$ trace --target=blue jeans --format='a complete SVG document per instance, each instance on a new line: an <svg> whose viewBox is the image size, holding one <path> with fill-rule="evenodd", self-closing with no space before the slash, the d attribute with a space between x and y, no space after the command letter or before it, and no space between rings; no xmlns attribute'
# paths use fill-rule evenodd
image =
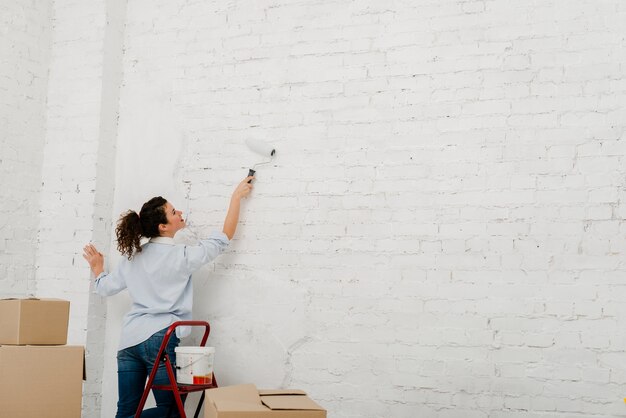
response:
<svg viewBox="0 0 626 418"><path fill-rule="evenodd" d="M147 340L135 346L118 351L117 357L118 371L118 401L116 418L127 418L134 417L150 373L167 329L163 329L153 335ZM179 417L178 411L176 407L173 391L152 390L156 403L156 407L143 411L141 418L165 418L172 407L171 417ZM176 358L174 349L179 345L179 340L174 333L170 338L166 350L175 373ZM154 384L169 384L165 363L161 363L155 377Z"/></svg>

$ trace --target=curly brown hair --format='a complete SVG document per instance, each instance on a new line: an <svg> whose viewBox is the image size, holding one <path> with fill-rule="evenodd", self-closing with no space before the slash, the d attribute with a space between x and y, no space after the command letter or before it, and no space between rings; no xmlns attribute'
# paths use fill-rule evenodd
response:
<svg viewBox="0 0 626 418"><path fill-rule="evenodd" d="M151 238L159 236L159 225L168 223L165 211L165 205L168 201L161 196L157 196L144 203L139 214L137 212L130 210L121 215L116 227L117 249L130 260L133 256L142 251L140 243L141 237Z"/></svg>

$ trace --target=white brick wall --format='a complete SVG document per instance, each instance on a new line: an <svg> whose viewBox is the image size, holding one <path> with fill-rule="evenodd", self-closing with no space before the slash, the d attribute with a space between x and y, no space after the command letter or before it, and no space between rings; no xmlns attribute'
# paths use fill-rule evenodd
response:
<svg viewBox="0 0 626 418"><path fill-rule="evenodd" d="M39 294L54 296L63 296L71 301L69 342L85 344L89 283L86 279L85 263L81 255L82 243L90 242L93 232L94 197L96 182L96 163L98 156L98 135L100 127L100 106L102 83L104 16L104 2L84 2L70 0L54 2L53 10L53 33L46 115L46 131L41 202L42 212L40 219L37 283Z"/></svg>
<svg viewBox="0 0 626 418"><path fill-rule="evenodd" d="M398 4L381 11L373 4L316 3L289 6L272 2L253 9L180 5L176 19L163 9L149 10L136 4L129 14L126 101L129 109L166 91L174 121L186 142L180 177L194 182L191 206L198 229L217 224L231 182L252 158L241 144L245 136L272 139L280 151L275 167L260 171L255 197L248 203L234 252L217 263L213 281L199 280L198 312L213 320L223 382L249 381L306 387L337 416L529 416L570 416L573 411L596 417L620 414L621 366L610 353L622 350L616 334L618 281L601 279L607 274L618 278L621 219L620 197L623 121L617 114L622 97L619 18L625 12L617 3L554 4L539 13L537 5L500 8L494 3ZM576 32L589 26L604 33L604 54ZM122 132L137 129L135 121L122 115ZM145 139L174 147L164 134ZM588 16L603 14L602 23Z"/></svg>
<svg viewBox="0 0 626 418"><path fill-rule="evenodd" d="M91 356L84 415L97 417L99 380L103 371L101 417L114 415L116 397L115 352L121 317L129 306L125 294L108 299L107 306L88 294L86 267L79 254L83 243L92 240L106 251L111 268L118 259L109 243L113 217L159 193L190 213L191 229L181 240L221 227L229 193L250 165L262 160L244 147L245 138L267 139L278 148L273 164L259 167L254 195L244 204L241 226L228 253L195 275L196 317L210 319L220 384L253 382L260 386L303 387L335 417L616 417L624 415L625 341L619 329L624 320L624 218L626 63L626 5L619 0L521 1L260 1L252 2L130 1L78 2L55 1L52 11L24 1L24 6L1 6L14 26L1 41L19 51L35 51L37 65L16 57L0 73L1 105L10 111L0 127L24 135L2 143L2 183L23 207L37 207L38 182L33 179L23 195L5 179L43 175L36 287L32 280L34 214L17 213L23 221L0 224L1 272L10 292L22 294L31 289L72 299L72 338L86 342ZM40 148L43 126L41 111L46 81L24 84L14 72L33 64L44 75L46 48L36 49L24 30L46 36L46 17L54 14L46 116L44 153L33 159L23 156ZM41 25L18 25L18 14L30 14ZM6 201L1 206L6 221L16 206ZM21 269L28 280L13 280L9 269ZM20 107L23 92L36 99Z"/></svg>
<svg viewBox="0 0 626 418"><path fill-rule="evenodd" d="M41 190L41 164L43 156L44 128L44 112L50 51L51 7L48 1L11 2L0 2L0 49L2 56L0 63L0 181L2 198L0 203L0 286L2 297L34 295L36 291L35 276L35 261L37 230L39 210L39 194Z"/></svg>
<svg viewBox="0 0 626 418"><path fill-rule="evenodd" d="M104 352L106 307L101 298L90 293L89 269L82 256L82 246L91 241L106 242L99 248L107 253L111 227L112 200L115 178L115 143L121 76L122 30L125 12L125 0L88 1L66 0L53 2L53 30L48 93L47 97L45 150L42 168L43 188L41 199L42 212L39 221L39 244L37 254L37 279L38 295L62 297L71 301L68 343L86 345L87 380L84 386L83 401L83 417L100 417Z"/></svg>
<svg viewBox="0 0 626 418"><path fill-rule="evenodd" d="M279 151L273 165L259 168L254 196L245 204L240 229L229 253L196 275L196 317L212 320L221 384L252 381L260 385L304 387L336 417L523 417L620 416L623 412L623 338L619 338L623 239L624 123L624 7L619 1L531 2L433 2L314 1L297 3L274 1L244 3L136 2L129 4L119 138L119 147L118 167L130 174L129 165L159 167L151 178L117 183L116 209L136 208L152 194L164 194L179 207L189 206L194 230L201 233L220 226L229 191L248 166L260 160L244 147L246 137L272 141ZM115 396L114 371L105 370L104 416L111 415ZM119 311L108 327L117 327L125 304L114 301ZM189 204L183 200L185 179L192 182Z"/></svg>

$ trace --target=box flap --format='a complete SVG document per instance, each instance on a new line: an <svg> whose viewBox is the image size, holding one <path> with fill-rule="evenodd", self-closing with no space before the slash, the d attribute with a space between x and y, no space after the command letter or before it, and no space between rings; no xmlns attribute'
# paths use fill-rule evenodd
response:
<svg viewBox="0 0 626 418"><path fill-rule="evenodd" d="M263 396L261 399L263 403L269 408L273 410L322 410L324 409L307 396L303 395L271 395L269 396Z"/></svg>
<svg viewBox="0 0 626 418"><path fill-rule="evenodd" d="M258 404L251 402L247 402L224 400L210 400L215 406L217 410L221 412L236 411L241 411L248 412L252 411L256 412L261 411L267 411L267 407L260 403Z"/></svg>
<svg viewBox="0 0 626 418"><path fill-rule="evenodd" d="M82 348L83 352L83 381L86 381L86 351L84 347L83 346L79 346Z"/></svg>
<svg viewBox="0 0 626 418"><path fill-rule="evenodd" d="M306 392L303 391L298 389L259 389L258 391L260 396L286 395L306 395Z"/></svg>
<svg viewBox="0 0 626 418"><path fill-rule="evenodd" d="M205 392L207 398L217 405L227 405L232 402L250 404L261 405L261 398L256 388L253 384L246 384L244 385L224 386L224 387L212 389L207 389Z"/></svg>

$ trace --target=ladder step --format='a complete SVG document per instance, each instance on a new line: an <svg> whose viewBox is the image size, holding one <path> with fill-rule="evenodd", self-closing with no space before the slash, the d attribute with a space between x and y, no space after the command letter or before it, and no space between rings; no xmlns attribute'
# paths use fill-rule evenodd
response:
<svg viewBox="0 0 626 418"><path fill-rule="evenodd" d="M188 393L200 391L217 387L217 385L211 384L205 385L178 385L178 391L181 393ZM152 385L152 388L156 390L162 390L173 391L172 385Z"/></svg>

